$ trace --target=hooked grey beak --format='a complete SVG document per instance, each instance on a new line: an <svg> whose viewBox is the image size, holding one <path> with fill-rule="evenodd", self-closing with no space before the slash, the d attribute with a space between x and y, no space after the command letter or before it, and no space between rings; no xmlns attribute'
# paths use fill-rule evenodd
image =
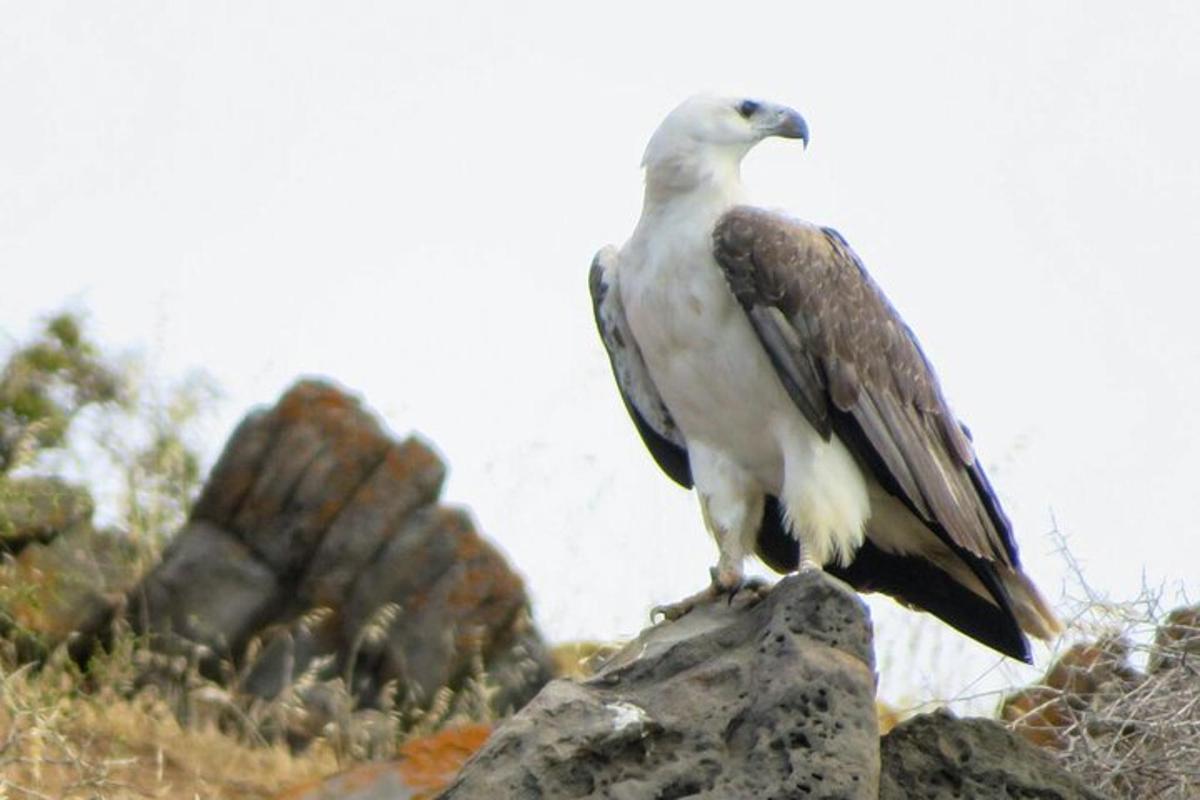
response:
<svg viewBox="0 0 1200 800"><path fill-rule="evenodd" d="M781 119L773 126L769 135L802 140L806 149L809 142L809 131L805 120L799 113L789 108L780 109Z"/></svg>

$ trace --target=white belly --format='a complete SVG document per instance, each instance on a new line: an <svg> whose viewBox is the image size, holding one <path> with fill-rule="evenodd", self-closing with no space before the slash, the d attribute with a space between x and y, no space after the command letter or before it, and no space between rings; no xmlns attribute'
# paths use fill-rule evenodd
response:
<svg viewBox="0 0 1200 800"><path fill-rule="evenodd" d="M732 456L762 483L764 490L778 494L783 480L783 460L775 430L783 423L807 425L784 390L745 315L732 296L716 264L706 254L676 259L658 259L632 275L622 274L622 297L630 325L654 382L687 441L701 441Z"/></svg>
<svg viewBox="0 0 1200 800"><path fill-rule="evenodd" d="M709 252L707 235L689 243L658 238L654 247L633 247L622 253L619 284L628 321L654 383L690 447L699 442L731 460L756 479L761 492L782 498L795 533L820 564L832 559L847 560L861 542L870 507L864 476L839 439L824 440L804 417L785 390L746 315L735 300L718 265Z"/></svg>

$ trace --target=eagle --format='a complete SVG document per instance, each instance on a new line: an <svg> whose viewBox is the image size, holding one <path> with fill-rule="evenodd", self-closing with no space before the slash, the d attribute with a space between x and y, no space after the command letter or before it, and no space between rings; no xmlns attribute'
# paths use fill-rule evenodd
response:
<svg viewBox="0 0 1200 800"><path fill-rule="evenodd" d="M790 107L760 100L699 95L672 110L653 134L644 153L644 202L636 227L624 246L602 248L591 265L589 283L596 322L623 400L638 432L661 469L678 484L696 491L704 524L717 543L719 557L706 590L656 611L673 620L701 602L745 590L744 560L754 554L779 573L820 568L863 592L885 592L907 607L932 613L964 634L1012 658L1032 662L1027 634L1049 640L1063 628L1021 565L1011 526L973 448L970 434L952 412L919 342L838 232L746 203L740 173L742 159L767 136L810 141L806 120Z"/></svg>

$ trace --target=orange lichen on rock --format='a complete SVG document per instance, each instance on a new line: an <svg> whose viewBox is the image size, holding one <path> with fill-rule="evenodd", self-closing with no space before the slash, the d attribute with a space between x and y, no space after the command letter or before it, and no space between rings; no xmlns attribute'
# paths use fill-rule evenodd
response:
<svg viewBox="0 0 1200 800"><path fill-rule="evenodd" d="M453 780L465 762L484 744L491 732L491 725L469 724L445 729L430 736L410 740L400 747L399 758L395 761L365 764L320 781L312 781L290 788L273 800L354 800L387 796L404 797L414 800L430 800Z"/></svg>
<svg viewBox="0 0 1200 800"><path fill-rule="evenodd" d="M410 787L415 791L414 800L424 800L432 797L451 782L464 764L487 740L493 728L489 724L476 723L446 729L430 736L411 740L400 748L399 770Z"/></svg>
<svg viewBox="0 0 1200 800"><path fill-rule="evenodd" d="M328 383L314 380L305 380L298 383L282 396L276 407L276 413L286 421L293 422L312 414L313 410L341 412L357 409L359 405L357 401Z"/></svg>

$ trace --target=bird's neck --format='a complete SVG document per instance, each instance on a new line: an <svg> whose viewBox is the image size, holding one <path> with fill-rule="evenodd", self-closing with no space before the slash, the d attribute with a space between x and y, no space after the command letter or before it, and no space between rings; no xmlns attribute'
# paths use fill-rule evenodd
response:
<svg viewBox="0 0 1200 800"><path fill-rule="evenodd" d="M693 217L711 217L713 221L727 210L742 201L743 192L740 173L740 159L710 159L702 161L680 158L647 164L641 224L646 224L661 218L682 215Z"/></svg>

